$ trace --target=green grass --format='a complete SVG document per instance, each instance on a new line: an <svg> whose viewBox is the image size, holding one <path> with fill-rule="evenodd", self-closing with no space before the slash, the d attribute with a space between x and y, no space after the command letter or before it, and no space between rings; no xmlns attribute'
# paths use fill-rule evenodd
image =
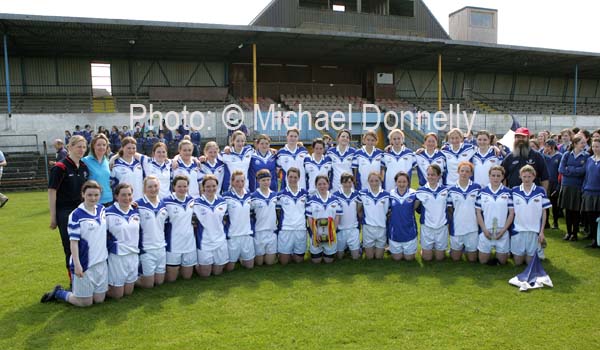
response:
<svg viewBox="0 0 600 350"><path fill-rule="evenodd" d="M264 267L248 271L237 270L219 277L202 280L180 281L151 290L136 290L132 296L117 302L111 301L86 309L79 309L62 303L40 304L39 297L57 283L69 284L63 266L62 249L57 231L50 231L45 192L11 193L9 203L1 210L0 261L3 270L0 287L0 349L40 348L79 349L145 348L256 349L373 349L430 349L434 348L495 349L597 349L600 314L600 273L598 267L600 252L583 249L586 242L568 243L561 241L562 231L548 231L547 259L543 264L555 284L554 290L547 288L521 293L506 281L524 269L512 265L493 267L463 262L421 263L395 263L387 258L383 261L341 261L329 266L300 265Z"/></svg>

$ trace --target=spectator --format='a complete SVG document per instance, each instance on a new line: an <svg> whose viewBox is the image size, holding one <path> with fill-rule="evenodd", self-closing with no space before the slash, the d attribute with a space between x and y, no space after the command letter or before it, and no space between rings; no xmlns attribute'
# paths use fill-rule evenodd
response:
<svg viewBox="0 0 600 350"><path fill-rule="evenodd" d="M552 139L547 139L543 152L549 175L549 186L547 195L552 205L552 214L553 222L552 229L558 229L558 219L560 216L561 209L558 205L558 199L560 187L558 179L559 173L559 166L561 161L562 155L557 149L557 143ZM549 226L550 216L547 214L546 226Z"/></svg>
<svg viewBox="0 0 600 350"><path fill-rule="evenodd" d="M7 163L4 155L2 151L0 151L0 180L1 180L3 172L3 167L7 166ZM8 197L7 197L1 193L0 194L0 208L1 208L5 205L8 200Z"/></svg>
<svg viewBox="0 0 600 350"><path fill-rule="evenodd" d="M194 128L192 128L192 130L190 134L189 133L191 141L194 146L195 151L198 152L198 151L201 146L201 136L200 131Z"/></svg>
<svg viewBox="0 0 600 350"><path fill-rule="evenodd" d="M123 137L132 137L134 136L134 132L133 131L128 129L128 127L124 125L123 127L122 125L122 133Z"/></svg>
<svg viewBox="0 0 600 350"><path fill-rule="evenodd" d="M56 152L55 161L49 161L49 166L54 166L56 162L58 162L66 158L68 154L65 148L64 149L64 144L62 140L60 139L56 139L53 144L56 150Z"/></svg>
<svg viewBox="0 0 600 350"><path fill-rule="evenodd" d="M98 134L102 133L103 134L108 138L110 137L110 134L107 129L103 126L99 126L98 130Z"/></svg>
<svg viewBox="0 0 600 350"><path fill-rule="evenodd" d="M248 130L244 123L243 125L242 119L238 119L234 121L233 120L231 127L232 128L228 128L228 133L229 143L231 143L232 142L231 137L234 132L239 130L239 131L243 132L246 137L248 137Z"/></svg>
<svg viewBox="0 0 600 350"><path fill-rule="evenodd" d="M64 146L65 145L69 144L70 139L72 135L71 134L69 130L65 130L64 142Z"/></svg>
<svg viewBox="0 0 600 350"><path fill-rule="evenodd" d="M89 145L92 139L93 133L93 132L90 125L88 124L87 124L82 132L82 135L86 140L88 144Z"/></svg>
<svg viewBox="0 0 600 350"><path fill-rule="evenodd" d="M549 177L544 158L542 154L530 148L529 143L529 138L530 134L528 128L520 127L515 132L515 138L513 152L506 157L502 163L503 166L506 172L505 182L507 187L512 188L520 185L521 183L519 171L524 165L531 165L535 170L536 175L534 181L536 185L540 185L547 190L549 183Z"/></svg>
<svg viewBox="0 0 600 350"><path fill-rule="evenodd" d="M112 152L116 153L120 150L121 146L121 140L123 136L116 125L112 125L111 131L109 135L107 135L109 138L110 143Z"/></svg>
<svg viewBox="0 0 600 350"><path fill-rule="evenodd" d="M109 142L107 137L102 133L98 133L92 140L90 147L90 152L88 156L82 158L82 162L86 165L89 170L89 179L97 182L102 187L100 203L107 207L113 204L113 200L112 189L110 185L110 171L108 159Z"/></svg>
<svg viewBox="0 0 600 350"><path fill-rule="evenodd" d="M75 129L72 135L75 136L80 135L78 136L83 136L83 131L81 130L79 125L77 125L76 124Z"/></svg>

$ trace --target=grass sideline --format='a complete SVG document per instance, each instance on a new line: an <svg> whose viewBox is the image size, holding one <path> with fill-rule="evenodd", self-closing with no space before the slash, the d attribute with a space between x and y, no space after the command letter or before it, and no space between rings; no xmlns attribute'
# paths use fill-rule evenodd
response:
<svg viewBox="0 0 600 350"><path fill-rule="evenodd" d="M598 343L596 328L600 320L600 271L597 267L600 251L583 249L586 242L568 243L561 240L564 231L547 230L548 244L544 266L556 287L522 293L506 282L524 268L511 265L492 267L464 262L396 263L387 258L383 261L339 261L329 266L306 263L300 265L263 267L248 271L237 270L219 277L202 280L196 277L189 281L180 281L151 290L136 290L132 296L117 302L111 300L87 309L79 309L62 303L40 304L39 297L57 283L67 283L58 231L50 231L45 191L22 193L9 193L10 201L0 212L2 227L0 235L0 265L4 267L0 287L0 349L76 348L80 349L147 348L175 348L188 347L220 349L340 349L397 349L401 347L412 349L448 348L495 349L504 348L593 349Z"/></svg>

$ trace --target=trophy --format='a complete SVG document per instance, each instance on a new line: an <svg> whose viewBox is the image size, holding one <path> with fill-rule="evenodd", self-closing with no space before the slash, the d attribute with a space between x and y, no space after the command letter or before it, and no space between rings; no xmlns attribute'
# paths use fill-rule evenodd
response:
<svg viewBox="0 0 600 350"><path fill-rule="evenodd" d="M317 231L315 234L319 236L321 243L324 243L329 241L329 220L325 218L321 218L323 219L317 219L316 222L316 227Z"/></svg>
<svg viewBox="0 0 600 350"><path fill-rule="evenodd" d="M491 239L492 240L496 240L497 235L498 231L498 218L494 217L492 222Z"/></svg>
<svg viewBox="0 0 600 350"><path fill-rule="evenodd" d="M318 247L319 243L317 240L317 236L321 244L328 243L330 246L336 242L336 231L335 224L332 217L327 218L314 219L312 230L313 232L313 245Z"/></svg>

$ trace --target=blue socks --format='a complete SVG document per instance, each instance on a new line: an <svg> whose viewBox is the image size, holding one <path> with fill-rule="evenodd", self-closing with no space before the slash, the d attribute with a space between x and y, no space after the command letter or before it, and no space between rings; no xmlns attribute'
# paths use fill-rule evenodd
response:
<svg viewBox="0 0 600 350"><path fill-rule="evenodd" d="M68 302L68 297L71 292L67 291L61 289L56 292L56 298L60 300L62 300Z"/></svg>

